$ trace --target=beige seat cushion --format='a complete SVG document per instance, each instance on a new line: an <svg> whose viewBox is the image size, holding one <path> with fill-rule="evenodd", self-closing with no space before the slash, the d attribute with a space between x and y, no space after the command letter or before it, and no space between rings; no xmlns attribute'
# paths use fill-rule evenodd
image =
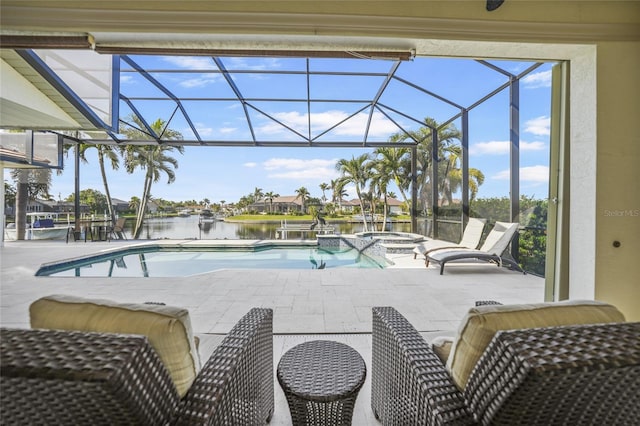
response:
<svg viewBox="0 0 640 426"><path fill-rule="evenodd" d="M170 374L180 396L184 396L194 380L200 368L200 363L192 332L188 310L180 308L161 305L143 304L125 304L104 300L85 299L72 296L53 295L39 299L30 305L30 319L32 328L57 329L127 334L145 335L160 357Z"/></svg>
<svg viewBox="0 0 640 426"><path fill-rule="evenodd" d="M593 301L568 301L566 302L514 305L488 305L472 308L462 321L447 360L447 367L455 383L461 390L465 388L469 377L476 364L497 331L502 330L559 326L566 325L618 322L626 321L623 315L615 306Z"/></svg>
<svg viewBox="0 0 640 426"><path fill-rule="evenodd" d="M438 336L431 342L432 348L434 352L442 362L444 364L446 364L450 354L452 347L454 338L449 336Z"/></svg>

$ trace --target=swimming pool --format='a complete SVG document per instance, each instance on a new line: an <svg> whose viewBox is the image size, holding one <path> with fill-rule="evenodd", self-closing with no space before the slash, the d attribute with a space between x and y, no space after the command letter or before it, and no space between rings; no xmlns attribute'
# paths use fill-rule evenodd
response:
<svg viewBox="0 0 640 426"><path fill-rule="evenodd" d="M223 269L319 269L342 268L383 268L387 265L384 259L375 259L352 249L331 250L315 246L285 247L274 246L258 247L211 247L151 246L133 247L43 265L36 273L36 276L71 277L182 277L201 274Z"/></svg>

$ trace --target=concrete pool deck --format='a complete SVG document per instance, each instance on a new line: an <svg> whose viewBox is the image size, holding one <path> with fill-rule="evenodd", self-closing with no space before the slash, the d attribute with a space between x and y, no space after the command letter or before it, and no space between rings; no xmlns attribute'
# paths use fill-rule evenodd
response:
<svg viewBox="0 0 640 426"><path fill-rule="evenodd" d="M393 306L406 316L419 331L456 329L459 321L476 300L491 299L506 303L542 302L544 292L544 279L485 264L459 265L448 267L442 277L435 266L425 268L423 259L413 259L413 254L395 254L387 255L395 264L385 269L366 269L344 268L318 270L252 269L230 269L184 278L96 278L35 277L35 273L41 264L136 244L143 241L82 242L68 243L61 241L7 241L0 250L0 325L7 327L29 327L28 305L40 297L52 294L68 294L91 298L101 298L124 302L161 302L189 309L194 330L198 333L226 333L251 307L268 307L274 309L274 333L288 334L345 333L371 333L371 306ZM230 245L248 243L241 240L199 240L197 244L218 242Z"/></svg>
<svg viewBox="0 0 640 426"><path fill-rule="evenodd" d="M79 242L66 244L62 241L7 242L0 250L0 326L29 328L28 306L37 298L52 294L64 294L129 302L159 301L189 309L195 334L216 333L205 337L214 345L252 307L271 307L274 311L274 371L282 355L290 348L305 341L323 339L346 343L358 351L371 371L371 306L394 306L420 331L456 330L460 320L476 300L491 299L506 303L539 302L543 300L544 279L482 264L449 267L441 277L437 267L425 268L423 259L413 259L413 254L398 254L388 255L395 265L385 269L267 270L263 269L227 270L185 278L69 278L33 276L41 264L141 243L141 241ZM371 409L371 374L368 373L355 405L352 425L357 426L379 425ZM278 383L274 380L275 411L270 426L291 426L291 418L285 397ZM225 240L224 244L246 244L246 241ZM200 244L213 243L202 239Z"/></svg>

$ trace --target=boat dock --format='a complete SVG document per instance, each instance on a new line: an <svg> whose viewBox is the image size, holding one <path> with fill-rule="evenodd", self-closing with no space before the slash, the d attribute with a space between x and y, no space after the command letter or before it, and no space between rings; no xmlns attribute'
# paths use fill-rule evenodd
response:
<svg viewBox="0 0 640 426"><path fill-rule="evenodd" d="M288 224L285 222L280 225L276 230L276 238L281 239L287 239L289 233L293 233L295 234L299 233L301 238L310 233L323 234L333 234L335 230L334 226L330 225L322 224Z"/></svg>

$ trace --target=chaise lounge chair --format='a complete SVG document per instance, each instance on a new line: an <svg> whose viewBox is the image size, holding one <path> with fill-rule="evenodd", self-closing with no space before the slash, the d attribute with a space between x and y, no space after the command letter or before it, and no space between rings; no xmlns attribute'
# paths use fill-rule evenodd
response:
<svg viewBox="0 0 640 426"><path fill-rule="evenodd" d="M509 258L505 258L503 255L517 231L519 224L515 223L496 222L493 229L491 230L482 246L478 249L466 248L461 247L457 248L447 248L435 249L426 254L426 267L431 261L440 264L440 274L443 275L445 264L452 261L470 259L478 260L496 263L499 267L506 263L511 267L515 268L520 271L524 272L515 261Z"/></svg>
<svg viewBox="0 0 640 426"><path fill-rule="evenodd" d="M415 260L418 254L425 257L425 264L427 264L427 256L432 250L447 248L464 248L475 249L479 246L480 242L486 222L486 219L470 218L465 228L461 241L458 243L448 241L435 239L428 240L420 244L413 249L414 255Z"/></svg>

